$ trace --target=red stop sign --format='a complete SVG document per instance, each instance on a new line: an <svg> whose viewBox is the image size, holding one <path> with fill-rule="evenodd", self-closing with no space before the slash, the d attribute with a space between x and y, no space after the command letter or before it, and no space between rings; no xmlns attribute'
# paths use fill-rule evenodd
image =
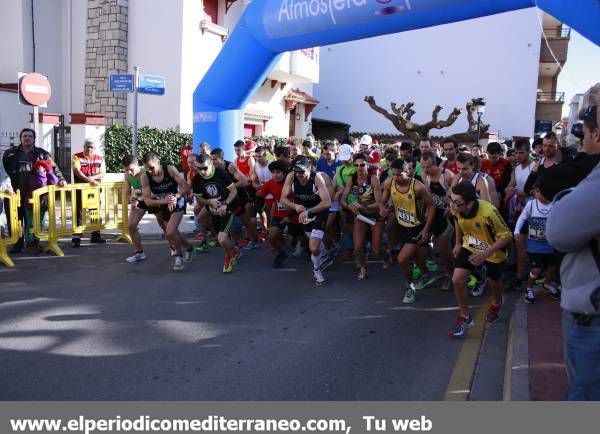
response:
<svg viewBox="0 0 600 434"><path fill-rule="evenodd" d="M21 77L19 84L19 90L22 97L27 103L33 106L40 106L46 104L49 100L51 96L51 85L46 77L38 73L31 73Z"/></svg>

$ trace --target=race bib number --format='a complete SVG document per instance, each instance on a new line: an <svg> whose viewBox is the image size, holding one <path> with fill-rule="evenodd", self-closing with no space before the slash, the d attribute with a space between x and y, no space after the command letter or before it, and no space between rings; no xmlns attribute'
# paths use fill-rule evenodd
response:
<svg viewBox="0 0 600 434"><path fill-rule="evenodd" d="M280 201L277 201L277 210L280 211L287 211L287 208L285 204Z"/></svg>
<svg viewBox="0 0 600 434"><path fill-rule="evenodd" d="M545 223L546 219L538 218L534 217L530 219L529 226L528 239L536 241L546 241L545 230Z"/></svg>
<svg viewBox="0 0 600 434"><path fill-rule="evenodd" d="M415 214L403 209L397 207L396 211L396 215L399 221L400 221L414 225L415 223Z"/></svg>
<svg viewBox="0 0 600 434"><path fill-rule="evenodd" d="M484 251L489 247L488 243L477 238L471 235L467 236L467 244L468 246L477 250Z"/></svg>

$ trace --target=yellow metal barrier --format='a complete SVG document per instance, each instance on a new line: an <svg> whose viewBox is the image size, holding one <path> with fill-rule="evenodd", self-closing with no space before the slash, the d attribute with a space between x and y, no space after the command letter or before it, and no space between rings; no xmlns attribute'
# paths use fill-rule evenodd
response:
<svg viewBox="0 0 600 434"><path fill-rule="evenodd" d="M0 260L6 267L14 267L14 263L8 255L7 247L12 244L16 243L22 234L22 227L18 217L18 209L20 205L20 195L18 190L15 194L0 193L0 200L8 199L8 207L4 209L4 212L7 217L7 223L10 233L9 237L5 238L0 235Z"/></svg>
<svg viewBox="0 0 600 434"><path fill-rule="evenodd" d="M43 187L34 191L30 201L33 206L33 231L35 236L41 240L47 241L48 245L46 251L53 253L57 256L65 256L58 244L60 237L71 236L75 233L113 229L117 229L121 232L115 239L131 243L131 239L128 233L128 208L127 197L125 193L127 187L125 182L107 182L93 186L89 184L71 184L64 187L59 187L54 185ZM49 224L46 230L42 227L41 217L47 206ZM77 223L77 208L82 208L82 216L80 224Z"/></svg>

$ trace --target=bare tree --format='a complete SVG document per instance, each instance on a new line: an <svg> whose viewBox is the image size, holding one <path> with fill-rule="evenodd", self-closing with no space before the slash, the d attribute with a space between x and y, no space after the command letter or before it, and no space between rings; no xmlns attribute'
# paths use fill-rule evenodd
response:
<svg viewBox="0 0 600 434"><path fill-rule="evenodd" d="M443 110L442 106L437 105L432 112L431 120L423 124L419 124L412 122L412 118L415 113L414 106L414 102L409 102L398 107L395 102L390 103L392 113L377 105L373 96L365 96L364 101L368 103L371 108L391 121L394 126L409 139L418 144L421 139L428 138L431 130L445 128L453 124L457 119L461 113L461 109L455 107L446 120L439 120L438 115Z"/></svg>

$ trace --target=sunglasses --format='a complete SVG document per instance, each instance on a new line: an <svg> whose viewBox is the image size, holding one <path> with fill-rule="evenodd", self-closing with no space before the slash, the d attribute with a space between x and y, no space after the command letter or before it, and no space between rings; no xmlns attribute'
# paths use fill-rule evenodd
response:
<svg viewBox="0 0 600 434"><path fill-rule="evenodd" d="M357 167L364 167L368 164L366 163L359 163L354 165Z"/></svg>

